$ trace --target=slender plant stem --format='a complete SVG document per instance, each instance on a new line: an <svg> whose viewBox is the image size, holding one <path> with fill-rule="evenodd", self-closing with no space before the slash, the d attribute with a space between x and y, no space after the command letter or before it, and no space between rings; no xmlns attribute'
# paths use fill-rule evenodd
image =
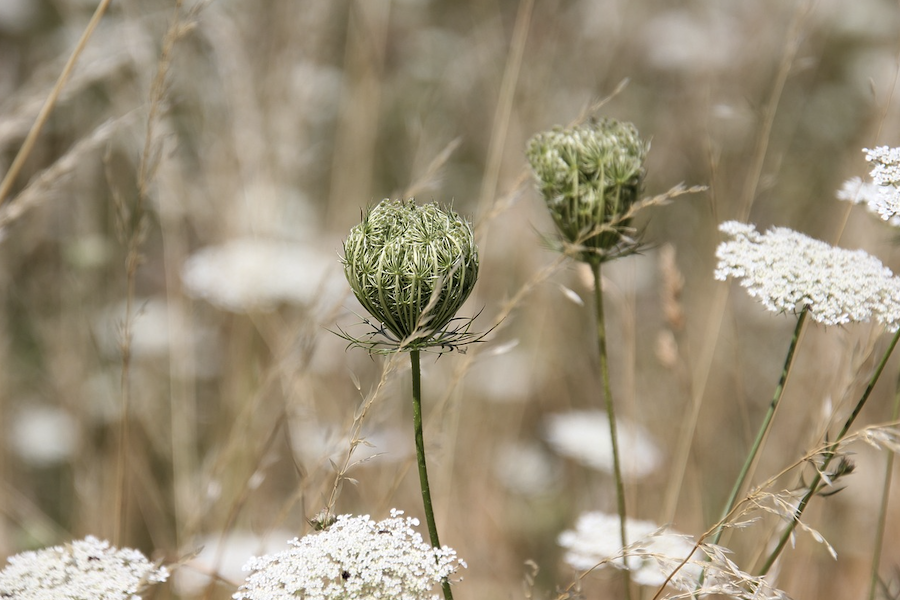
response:
<svg viewBox="0 0 900 600"><path fill-rule="evenodd" d="M873 547L873 553L868 600L874 600L878 582L878 571L883 547L884 531L891 488L894 459L894 453L887 449L884 481L876 535ZM896 422L900 417L900 375L895 390L891 421Z"/></svg>
<svg viewBox="0 0 900 600"><path fill-rule="evenodd" d="M822 474L827 468L834 457L839 444L847 434L850 428L864 406L884 369L888 360L900 338L900 329L892 339L889 346L872 376L863 394L835 440L825 452L822 466L818 469L806 493L795 511L794 517L783 533L776 548L772 551L759 572L760 576L767 574L780 554L800 520L802 515L812 496L816 494L822 481Z"/></svg>
<svg viewBox="0 0 900 600"><path fill-rule="evenodd" d="M424 443L421 403L421 383L420 350L411 350L410 354L411 360L413 407L416 451L420 484L427 524L431 543L434 548L441 548L435 520L427 472ZM445 600L453 600L448 578L444 577L442 581L442 587Z"/></svg>
<svg viewBox="0 0 900 600"><path fill-rule="evenodd" d="M628 546L626 530L627 513L621 464L613 399L611 391L608 360L601 274L601 261L592 262L594 282L597 336L600 366L603 383L605 403L610 430L610 436L613 453L614 472L616 487L617 505L620 522L620 536L623 549ZM622 557L626 568L622 570L624 576L625 592L625 600L631 600L631 580L626 558Z"/></svg>
<svg viewBox="0 0 900 600"><path fill-rule="evenodd" d="M732 509L769 429L778 405L783 395L785 386L791 367L802 329L805 323L809 311L804 307L798 318L787 354L780 379L777 385L764 419L726 502L719 521L723 523ZM725 528L720 526L713 537L711 544L718 544Z"/></svg>

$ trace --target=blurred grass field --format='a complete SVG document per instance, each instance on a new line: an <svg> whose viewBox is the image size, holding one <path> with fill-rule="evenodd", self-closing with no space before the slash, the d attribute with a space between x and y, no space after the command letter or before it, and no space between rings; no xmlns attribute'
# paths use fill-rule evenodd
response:
<svg viewBox="0 0 900 600"><path fill-rule="evenodd" d="M574 121L599 100L608 99L595 114L631 121L651 143L645 194L660 194L680 183L709 188L640 214L649 249L606 267L612 384L620 416L644 426L663 456L659 468L627 487L630 514L697 536L714 523L777 383L794 320L765 312L737 286L712 280L719 222L730 219L791 228L847 248L863 248L897 271L896 232L872 215L834 198L843 181L868 172L861 148L900 144L900 101L895 91L900 43L900 5L882 0L629 2L622 0L334 0L215 1L176 8L174 2L114 0L81 57L0 212L0 557L93 534L174 562L205 544L207 552L149 598L230 598L241 576L210 552L224 537L245 557L309 530L308 520L328 503L357 408L385 377L362 428L370 446L358 446L353 456L376 455L349 471L333 510L382 518L394 507L422 517L413 453L408 364L350 349L329 330L353 327L362 311L340 272L341 242L366 207L385 197L415 196L449 205L474 221L481 255L480 281L463 311L484 331L506 316L482 345L423 361L426 438L440 536L469 563L457 598L520 598L530 559L539 565L534 597L548 598L575 579L555 540L584 510L616 511L612 477L554 454L545 439L549 415L603 406L590 320L590 283L573 263L558 260L542 239L553 227L525 168L524 145L536 132ZM753 481L758 484L822 441L828 424L843 423L887 341L878 327L809 327ZM863 598L867 587L886 457L860 445L845 491L813 502L804 519L836 548L838 559L802 532L781 562L775 583L795 598ZM97 4L89 0L0 0L0 173L6 173ZM778 521L767 518L722 540L747 571L765 554ZM884 530L883 597L900 594L900 510L894 493ZM894 359L861 417L861 425L888 421L899 367ZM620 581L602 570L584 580L585 598L611 598ZM695 411L699 415L684 469L676 458ZM222 578L207 590L199 576L220 570ZM779 487L797 484L793 473Z"/></svg>

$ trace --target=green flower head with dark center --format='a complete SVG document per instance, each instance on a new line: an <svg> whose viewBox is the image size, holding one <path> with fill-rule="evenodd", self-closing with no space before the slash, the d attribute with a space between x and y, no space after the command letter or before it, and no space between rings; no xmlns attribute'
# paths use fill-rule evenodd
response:
<svg viewBox="0 0 900 600"><path fill-rule="evenodd" d="M609 119L604 119L566 129L559 128L535 135L528 144L527 157L555 224L565 243L576 247L575 257L586 262L603 261L633 251L636 245L629 235L629 210L639 199L645 173L644 162L648 146L641 138L633 124Z"/></svg>
<svg viewBox="0 0 900 600"><path fill-rule="evenodd" d="M361 223L352 229L344 244L343 266L346 277L356 298L378 322L374 332L362 340L344 336L351 344L384 351L407 350L438 347L449 350L476 339L468 333L469 319L462 326L451 327L457 312L472 292L478 273L478 254L471 225L453 211L441 209L434 203L418 206L412 198L408 200L383 200L365 214ZM375 334L382 334L376 342Z"/></svg>

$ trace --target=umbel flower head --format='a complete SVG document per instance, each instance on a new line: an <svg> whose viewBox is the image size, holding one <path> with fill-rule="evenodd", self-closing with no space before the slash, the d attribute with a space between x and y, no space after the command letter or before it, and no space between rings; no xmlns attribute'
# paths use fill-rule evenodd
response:
<svg viewBox="0 0 900 600"><path fill-rule="evenodd" d="M806 309L813 320L826 325L838 325L875 319L894 332L900 325L900 281L876 258L863 251L838 248L786 228L773 228L762 234L751 225L730 221L720 225L720 230L731 238L721 243L716 252L718 263L714 278L725 281L728 277L738 278L751 296L760 301L768 310L776 312L799 312Z"/></svg>
<svg viewBox="0 0 900 600"><path fill-rule="evenodd" d="M290 541L291 548L280 553L254 558L244 568L252 573L233 596L234 600L353 600L358 599L437 600L433 590L447 577L466 565L451 547L433 548L413 528L418 525L418 519L402 518L402 511L392 510L390 518L375 523L367 516L340 515L326 530Z"/></svg>
<svg viewBox="0 0 900 600"><path fill-rule="evenodd" d="M565 243L576 246L576 259L587 262L601 262L636 251L636 244L629 234L629 209L639 198L645 173L644 162L648 145L641 140L633 124L609 119L597 121L565 129L559 128L535 135L528 144L527 157L555 224Z"/></svg>
<svg viewBox="0 0 900 600"><path fill-rule="evenodd" d="M115 549L108 542L90 536L69 544L21 553L10 558L7 565L0 573L0 598L10 598L18 600L91 600L101 598L105 600L140 600L138 594L153 584L165 581L168 577L168 569L151 564L139 551L130 549Z"/></svg>
<svg viewBox="0 0 900 600"><path fill-rule="evenodd" d="M900 148L892 148L883 146L872 149L864 149L866 160L874 165L870 171L872 182L864 182L858 178L853 178L845 182L842 188L837 194L838 199L850 201L857 204L862 203L866 204L868 209L896 227L900 222Z"/></svg>
<svg viewBox="0 0 900 600"><path fill-rule="evenodd" d="M373 349L383 346L407 350L434 347L452 348L475 339L468 333L469 319L462 326L447 329L457 312L469 296L476 282L479 267L478 254L471 225L453 211L441 209L434 203L418 206L412 198L406 200L383 200L365 214L361 223L352 229L344 244L344 272L354 294L362 305L380 324L365 341L343 336L354 344ZM375 333L380 333L387 341L374 341Z"/></svg>

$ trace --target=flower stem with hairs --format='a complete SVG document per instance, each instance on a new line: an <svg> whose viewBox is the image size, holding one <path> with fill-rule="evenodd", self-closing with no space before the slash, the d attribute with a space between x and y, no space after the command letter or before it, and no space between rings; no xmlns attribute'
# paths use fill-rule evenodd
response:
<svg viewBox="0 0 900 600"><path fill-rule="evenodd" d="M624 549L629 544L626 533L627 513L616 422L613 399L611 391L606 339L606 331L603 304L603 294L601 274L601 263L598 259L591 264L594 278L594 289L596 317L596 325L600 367L603 384L605 405L610 431L612 450L618 514L619 518L621 543ZM626 600L630 600L631 579L629 569L623 569Z"/></svg>
<svg viewBox="0 0 900 600"><path fill-rule="evenodd" d="M420 350L412 350L410 354L412 375L412 391L415 443L420 486L431 544L435 548L441 548L435 520L428 478L424 443L421 398ZM445 576L442 580L442 587L445 600L452 600L452 594L448 580Z"/></svg>
<svg viewBox="0 0 900 600"><path fill-rule="evenodd" d="M780 378L766 414L755 439L750 449L740 472L735 482L721 514L720 521L723 522L731 511L743 486L764 439L769 431L775 412L783 394L786 382L791 368L801 332L806 321L808 312L805 308L800 313L796 324ZM721 526L713 536L712 543L717 545L725 528Z"/></svg>
<svg viewBox="0 0 900 600"><path fill-rule="evenodd" d="M811 498L820 491L823 486L823 475L831 462L835 458L837 446L847 435L850 428L864 406L882 373L895 347L900 339L900 329L894 335L889 345L871 378L864 392L836 438L824 455L823 462L817 471L805 494L798 505L792 519L783 533L778 544L768 557L760 570L758 575L765 575L772 567L790 538Z"/></svg>

